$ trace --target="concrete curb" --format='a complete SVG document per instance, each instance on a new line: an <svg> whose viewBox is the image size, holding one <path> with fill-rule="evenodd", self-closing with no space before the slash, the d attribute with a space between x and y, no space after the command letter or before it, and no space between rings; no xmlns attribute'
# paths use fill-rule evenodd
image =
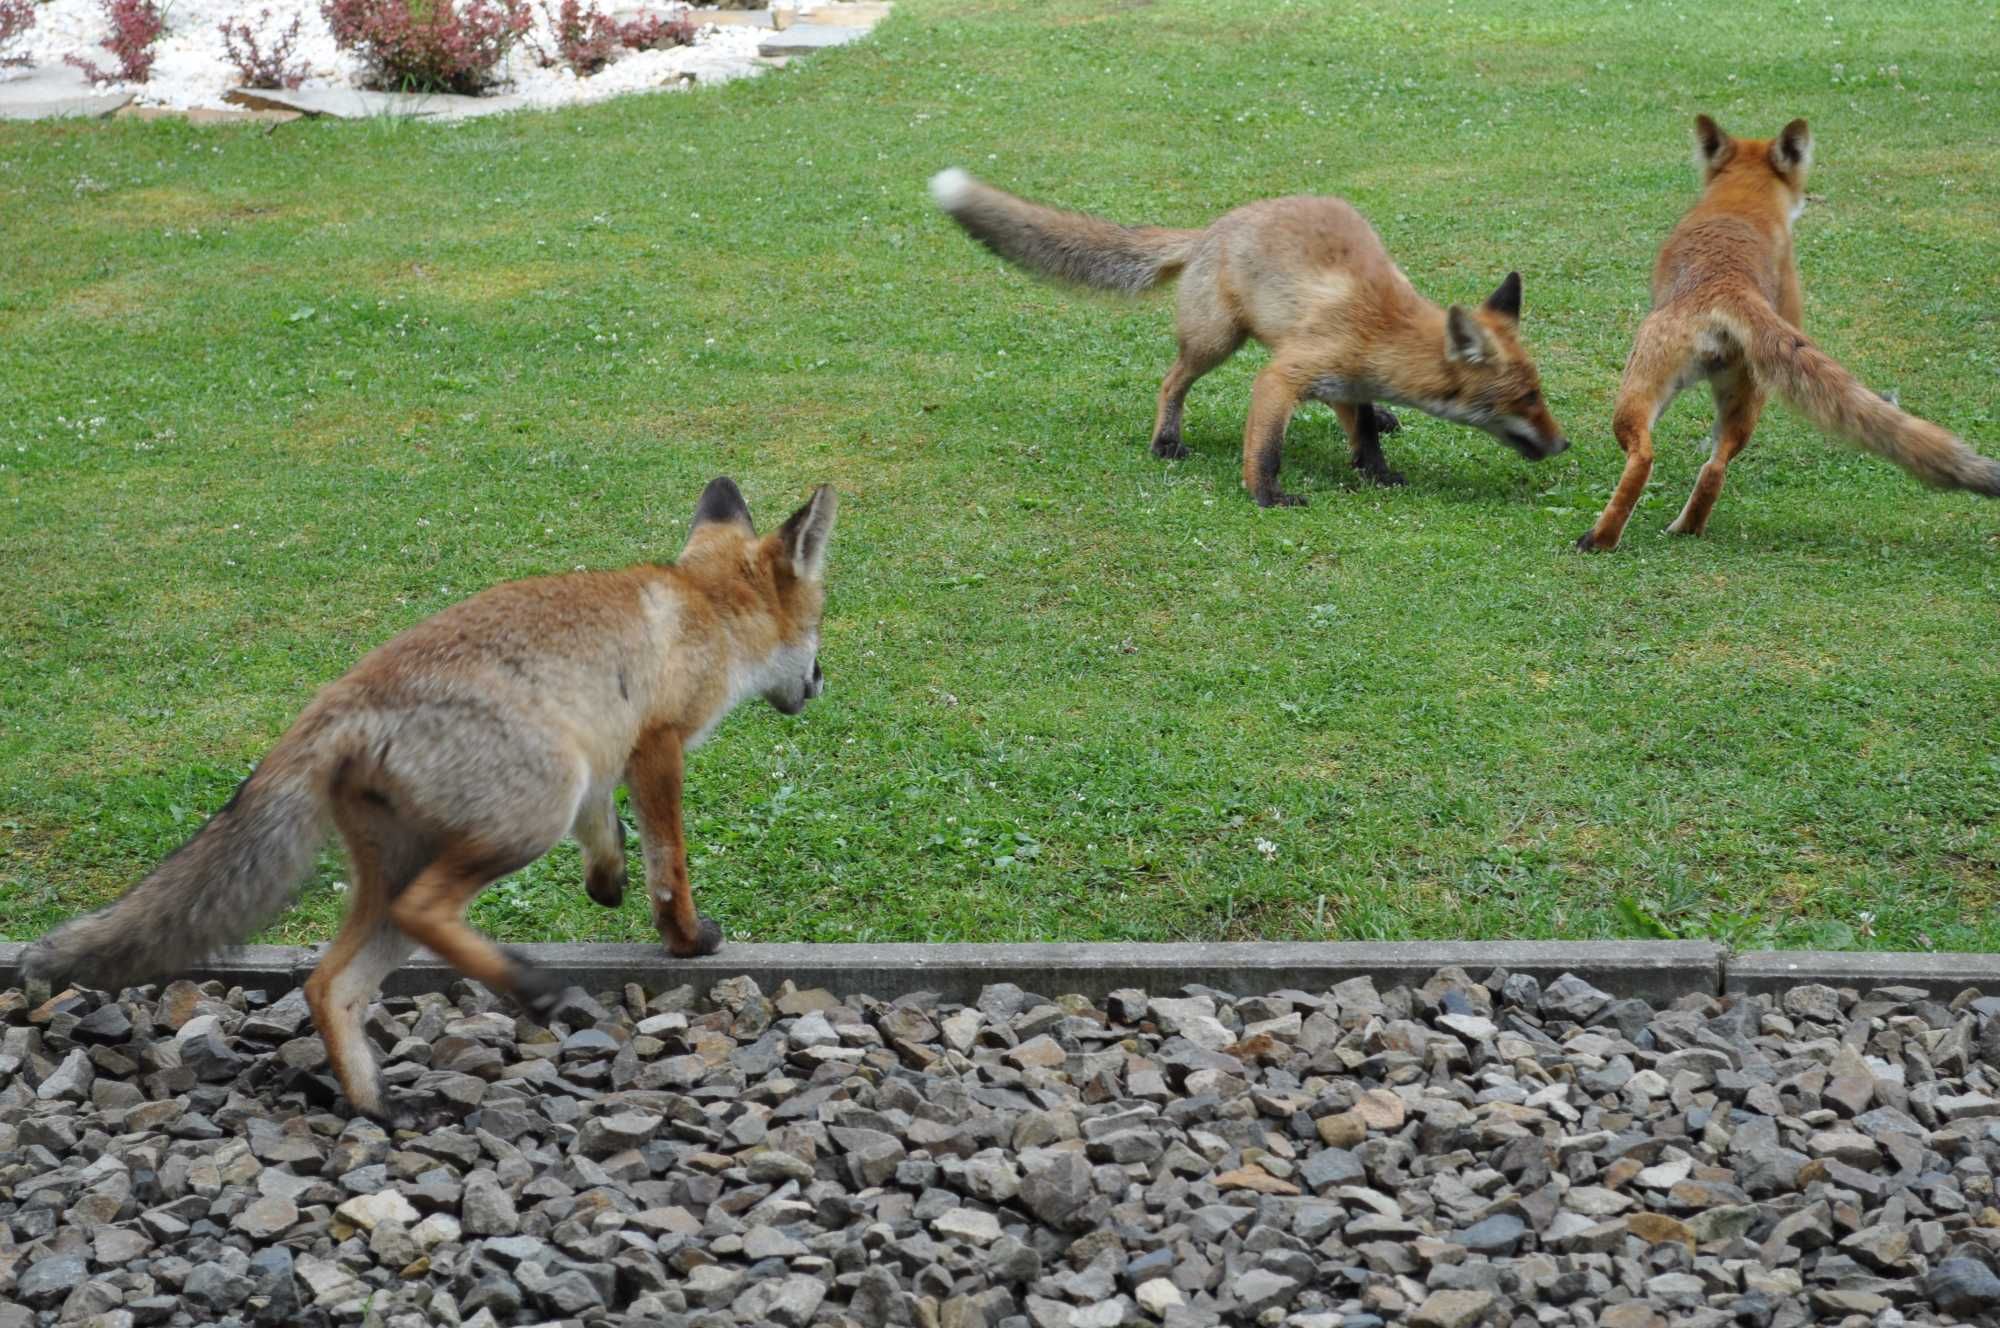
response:
<svg viewBox="0 0 2000 1328"><path fill-rule="evenodd" d="M1893 986L1918 987L1947 1000L1965 989L1974 987L2000 991L2000 955L1964 953L1892 953L1791 951L1746 953L1733 956L1725 963L1724 992L1767 993L1811 983L1856 989L1865 994L1869 989Z"/></svg>
<svg viewBox="0 0 2000 1328"><path fill-rule="evenodd" d="M1811 982L1865 990L1910 985L1947 998L1970 986L2000 991L2000 955L1899 953L1779 952L1732 955L1708 942L1503 942L1271 943L801 944L730 944L719 955L688 961L674 959L654 944L612 943L525 945L514 949L571 983L597 993L635 982L652 992L689 982L702 992L722 977L749 975L767 992L788 978L800 987L888 997L923 989L951 1001L970 1002L984 985L1006 980L1043 995L1081 994L1096 1000L1121 987L1170 992L1191 983L1247 994L1290 988L1320 992L1348 978L1367 975L1382 985L1422 982L1438 969L1457 965L1479 979L1498 967L1548 980L1568 971L1616 995L1642 997L1661 1005L1691 993L1770 992ZM228 952L187 975L276 993L304 981L325 947L251 947ZM459 975L427 951L420 951L384 985L388 995L446 990ZM22 943L0 943L0 988L18 985Z"/></svg>

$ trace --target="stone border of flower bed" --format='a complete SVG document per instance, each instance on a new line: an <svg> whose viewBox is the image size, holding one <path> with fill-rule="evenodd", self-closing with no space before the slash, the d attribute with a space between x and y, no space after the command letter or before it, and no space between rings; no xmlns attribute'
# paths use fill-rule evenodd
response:
<svg viewBox="0 0 2000 1328"><path fill-rule="evenodd" d="M1970 987L2000 988L2000 955L1818 952L1731 953L1708 942L1423 941L1394 943L1260 942L1213 943L851 944L729 944L717 956L678 961L651 944L583 943L517 947L562 980L590 991L615 990L632 981L651 989L747 974L768 990L788 978L802 988L824 988L837 996L932 991L947 1001L970 1002L987 983L1006 980L1031 989L1101 998L1122 987L1164 991L1195 983L1229 991L1325 990L1345 979L1366 975L1383 984L1419 984L1440 968L1459 967L1480 976L1497 968L1549 979L1568 971L1611 993L1665 1003L1691 992L1771 992L1813 982L1862 990L1903 985L1946 997ZM322 947L249 947L230 952L191 974L275 993L299 984L317 963ZM390 977L387 995L446 990L458 974L425 951ZM0 988L17 984L23 943L0 943Z"/></svg>

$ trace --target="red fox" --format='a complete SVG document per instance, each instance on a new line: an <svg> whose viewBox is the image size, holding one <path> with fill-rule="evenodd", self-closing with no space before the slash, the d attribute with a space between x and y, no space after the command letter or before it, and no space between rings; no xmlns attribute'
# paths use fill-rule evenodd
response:
<svg viewBox="0 0 2000 1328"><path fill-rule="evenodd" d="M1790 231L1803 209L1813 142L1806 121L1795 118L1772 140L1733 140L1706 114L1696 117L1695 160L1704 187L1695 204L1671 232L1657 259L1652 281L1653 307L1636 334L1614 408L1614 435L1626 455L1624 470L1602 515L1576 546L1585 551L1613 550L1649 477L1652 461L1651 430L1680 391L1705 379L1715 400L1713 448L1679 517L1666 529L1674 534L1700 535L1722 488L1727 465L1749 441L1768 393L1773 388L1818 427L1899 464L1928 485L2000 497L2000 464L1975 452L1946 430L1908 414L1862 384L1802 333L1802 295Z"/></svg>
<svg viewBox="0 0 2000 1328"><path fill-rule="evenodd" d="M1353 466L1376 484L1402 484L1383 456L1379 435L1396 427L1395 417L1374 403L1393 402L1487 431L1533 462L1558 454L1568 445L1541 396L1538 374L1518 338L1522 286L1518 273L1510 273L1480 308L1441 308L1418 294L1365 219L1342 199L1292 196L1250 203L1200 230L1134 227L1034 204L948 168L930 181L934 200L976 239L1003 257L1043 275L1090 287L1136 294L1178 278L1177 331L1179 354L1160 387L1151 446L1155 456L1172 459L1188 455L1180 435L1184 400L1192 384L1254 336L1273 356L1255 380L1243 445L1243 482L1261 506L1300 505L1304 500L1277 487L1281 449L1288 421L1303 400L1314 399L1333 407L1348 438Z"/></svg>
<svg viewBox="0 0 2000 1328"><path fill-rule="evenodd" d="M463 913L485 886L541 857L567 832L582 846L588 894L606 907L622 902L628 866L612 793L624 783L638 822L653 920L671 954L686 957L716 952L723 934L692 902L682 827L683 760L738 702L755 695L794 715L825 686L818 655L826 552L836 513L835 491L824 485L775 533L758 539L738 486L720 477L704 490L677 563L506 582L452 606L388 641L319 693L227 803L191 840L115 902L54 929L24 955L23 979L41 984L77 981L113 990L171 974L252 933L286 904L331 826L344 839L353 878L347 919L304 991L342 1092L359 1112L389 1118L362 1020L383 979L421 943L468 976L541 1012L560 994L555 980L470 927Z"/></svg>

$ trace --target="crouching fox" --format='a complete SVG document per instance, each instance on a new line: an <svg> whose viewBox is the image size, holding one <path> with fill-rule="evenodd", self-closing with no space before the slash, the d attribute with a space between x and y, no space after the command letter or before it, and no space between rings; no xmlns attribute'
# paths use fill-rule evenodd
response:
<svg viewBox="0 0 2000 1328"><path fill-rule="evenodd" d="M1243 444L1242 481L1261 506L1302 504L1303 499L1278 488L1282 440L1293 412L1308 398L1332 406L1348 438L1353 466L1376 484L1402 484L1381 453L1379 434L1395 427L1395 417L1374 403L1392 402L1487 431L1532 462L1558 454L1568 445L1542 397L1536 368L1518 339L1522 285L1512 272L1480 307L1439 307L1417 292L1365 219L1345 201L1329 197L1288 197L1249 203L1200 230L1126 226L1029 202L950 168L930 181L935 202L976 239L1001 256L1040 274L1085 286L1136 294L1178 278L1177 355L1160 388L1151 448L1160 458L1182 458L1181 416L1188 389L1254 336L1273 356L1255 380Z"/></svg>
<svg viewBox="0 0 2000 1328"><path fill-rule="evenodd" d="M683 761L737 703L755 695L794 715L824 688L818 653L826 553L837 509L834 491L825 485L775 533L759 539L737 485L719 477L704 490L677 563L506 582L452 606L395 637L320 692L224 807L185 845L114 903L59 927L31 947L22 962L25 980L116 989L170 975L253 933L286 904L330 829L339 832L351 863L350 911L304 991L341 1090L360 1112L388 1115L362 1019L384 978L420 944L487 986L541 1012L559 995L559 983L471 927L463 914L482 888L539 858L567 833L581 844L591 898L609 907L621 903L628 867L613 792L624 783L638 822L653 919L670 953L687 958L719 949L721 930L693 907L682 831Z"/></svg>

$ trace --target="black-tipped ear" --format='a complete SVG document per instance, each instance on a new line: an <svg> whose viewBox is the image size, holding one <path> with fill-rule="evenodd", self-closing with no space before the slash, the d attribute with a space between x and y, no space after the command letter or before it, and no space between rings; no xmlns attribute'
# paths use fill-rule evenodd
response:
<svg viewBox="0 0 2000 1328"><path fill-rule="evenodd" d="M1696 159L1698 168L1706 171L1718 167L1733 145L1733 141L1714 120L1705 114L1700 114L1696 117L1695 130Z"/></svg>
<svg viewBox="0 0 2000 1328"><path fill-rule="evenodd" d="M1510 272L1484 303L1488 310L1518 322L1520 317L1522 304L1522 282L1519 272Z"/></svg>
<svg viewBox="0 0 2000 1328"><path fill-rule="evenodd" d="M1806 120L1799 118L1788 123L1771 145L1772 163L1782 172L1789 175L1803 170L1810 164L1812 151L1812 137Z"/></svg>
<svg viewBox="0 0 2000 1328"><path fill-rule="evenodd" d="M751 515L741 491L731 478L724 476L712 480L705 488L698 502L690 529L711 523L739 523L749 529L752 525Z"/></svg>
<svg viewBox="0 0 2000 1328"><path fill-rule="evenodd" d="M823 580L826 555L837 511L837 498L832 485L820 485L809 502L787 519L779 533L779 537L797 575L806 582Z"/></svg>
<svg viewBox="0 0 2000 1328"><path fill-rule="evenodd" d="M1447 308L1446 357L1456 362L1479 364L1492 357L1492 346L1485 328L1481 326L1476 316L1462 306L1454 304Z"/></svg>

